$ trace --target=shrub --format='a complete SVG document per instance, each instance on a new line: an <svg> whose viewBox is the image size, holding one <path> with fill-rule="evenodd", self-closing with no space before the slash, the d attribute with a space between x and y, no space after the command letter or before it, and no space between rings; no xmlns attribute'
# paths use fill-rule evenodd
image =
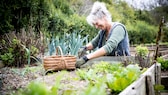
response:
<svg viewBox="0 0 168 95"><path fill-rule="evenodd" d="M2 55L0 55L0 59L2 60L5 65L12 65L10 64L14 62L14 57L12 53L10 51L9 53L5 53Z"/></svg>
<svg viewBox="0 0 168 95"><path fill-rule="evenodd" d="M168 60L163 59L162 57L158 57L157 60L161 65L161 69L164 70L168 70Z"/></svg>
<svg viewBox="0 0 168 95"><path fill-rule="evenodd" d="M75 31L83 31L81 32L80 32L82 37L84 37L88 35L89 35L89 40L93 38L93 37L97 34L95 33L99 31L97 30L93 27L92 27L86 22L86 18L84 16L80 16L76 14L68 15L64 15L62 12L58 11L57 15L53 17L50 18L50 23L48 28L49 34L50 32L49 37L52 38L52 36L64 35L64 33L71 33Z"/></svg>
<svg viewBox="0 0 168 95"><path fill-rule="evenodd" d="M4 40L5 43L2 45L4 46L2 52L1 50L1 55L0 57L3 62L3 64L4 62L6 66L16 66L20 67L21 66L25 63L27 63L26 60L28 55L27 54L25 49L21 43L20 40L14 39L11 41L11 43Z"/></svg>
<svg viewBox="0 0 168 95"><path fill-rule="evenodd" d="M26 64L30 64L30 61L34 61L29 58L32 57L30 58L34 57L37 57L37 53L38 55L40 50L42 54L43 52L43 48L45 47L44 43L41 42L41 38L38 36L41 35L29 30L28 32L24 31L20 32L22 33L11 32L1 36L3 38L0 41L0 47L1 45L0 53L1 57L0 58L6 65L7 66L15 66L20 67ZM6 56L9 59L7 60L6 61ZM43 38L44 40L46 39L44 38Z"/></svg>
<svg viewBox="0 0 168 95"><path fill-rule="evenodd" d="M155 42L156 34L157 32L156 29L157 31L156 27L153 26L146 23L147 22L141 21L137 21L133 24L128 24L127 26L130 42L132 44L139 44L144 43L142 44L146 43L150 43Z"/></svg>
<svg viewBox="0 0 168 95"><path fill-rule="evenodd" d="M136 46L135 50L136 50L137 55L141 56L142 57L146 57L149 52L148 48L144 46L138 45L140 46Z"/></svg>

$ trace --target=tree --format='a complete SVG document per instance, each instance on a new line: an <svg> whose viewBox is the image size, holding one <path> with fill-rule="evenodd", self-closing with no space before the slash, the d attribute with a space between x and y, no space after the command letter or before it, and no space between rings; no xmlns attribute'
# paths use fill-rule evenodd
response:
<svg viewBox="0 0 168 95"><path fill-rule="evenodd" d="M46 19L43 17L48 15L46 14L48 14L46 9L47 9L45 5L45 0L1 0L0 3L0 11L2 14L0 16L0 20L1 20L0 24L0 28L1 34L3 34L10 31L15 31L19 32L21 28L26 28L28 26L34 26L38 28L36 28L39 32L39 28L43 27L42 24L44 21L42 20Z"/></svg>

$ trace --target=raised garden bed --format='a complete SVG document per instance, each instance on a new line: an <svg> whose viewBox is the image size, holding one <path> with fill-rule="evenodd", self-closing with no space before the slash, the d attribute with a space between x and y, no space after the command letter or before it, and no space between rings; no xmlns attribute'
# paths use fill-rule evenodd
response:
<svg viewBox="0 0 168 95"><path fill-rule="evenodd" d="M154 95L155 93L154 88L153 86L157 84L160 84L160 77L161 69L160 64L153 64L150 68L141 75L139 79L138 79L129 86L123 91L118 95Z"/></svg>
<svg viewBox="0 0 168 95"><path fill-rule="evenodd" d="M58 92L59 94L57 95L81 95L81 92L85 90L86 91L92 91L92 90L97 92L97 90L95 88L91 90L90 88L87 88L89 84L90 83L86 80L80 80L80 78L76 73L78 70L73 70L75 71L69 71L64 74L63 75L61 81L59 79L59 77L62 71L58 71L53 73L49 73L46 75L45 76L43 75L38 76L36 79L33 79L36 81L45 83L47 87L46 89L49 89L56 86L54 85L58 82L60 82L61 87ZM149 95L149 93L153 93L154 90L152 85L159 83L159 77L160 71L159 73L160 65L158 64L154 65L153 65L143 73L140 77L121 92L118 94L123 95ZM100 64L100 61L106 61L112 63L125 62L129 62L134 61L132 62L137 62L134 57L103 57L92 60L88 61L89 62L82 67L85 67L95 64L93 62L97 63L98 61ZM106 92L107 90L106 94L102 94L99 92L102 95L111 95L110 91L107 88ZM44 86L38 85L40 86L34 85L35 88L42 87ZM155 71L157 67L157 69L158 73L156 75ZM103 88L99 88L100 84L98 87L98 91ZM44 70L40 69L38 70L44 72L42 71ZM88 95L86 93L82 95ZM72 93L70 94L65 94L67 93ZM83 69L81 67L81 69L78 69L81 70ZM34 91L38 92L37 90ZM127 64L126 64L124 65L129 65ZM93 76L92 76L90 77L95 77ZM155 81L158 80L157 82ZM26 86L25 84L24 87ZM92 93L91 95L93 95ZM91 65L88 65L89 64ZM84 68L85 69L87 68ZM93 82L94 84L94 81ZM76 93L73 93L74 92Z"/></svg>
<svg viewBox="0 0 168 95"><path fill-rule="evenodd" d="M161 84L161 80L160 77L161 79L160 73L161 75L161 65L157 63L158 64L154 64L150 67L142 74L141 74L140 78L139 78L124 90L118 95L154 95L155 93L154 88L153 86L157 84ZM129 63L130 62L134 63L138 63L138 59L137 61L135 57L128 56L130 57L102 57L94 59L89 62L82 67L87 67L89 63L90 64L95 64L93 63L101 61L104 60L102 61L113 62L111 63L116 62L120 62L124 63L126 64L125 65L129 65L125 63ZM148 66L150 65L150 61L147 61L149 65Z"/></svg>

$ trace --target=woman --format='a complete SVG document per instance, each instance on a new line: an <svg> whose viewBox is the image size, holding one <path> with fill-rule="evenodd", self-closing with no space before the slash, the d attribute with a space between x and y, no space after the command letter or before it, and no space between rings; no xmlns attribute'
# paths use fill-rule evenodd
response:
<svg viewBox="0 0 168 95"><path fill-rule="evenodd" d="M107 9L104 3L99 2L95 2L93 5L91 12L88 16L87 19L87 21L90 25L95 27L96 28L100 29L99 33L97 35L90 43L85 46L84 50L91 50L96 48L96 47L100 48L94 52L84 56L82 58L78 59L76 63L76 67L79 67L85 63L89 60L95 58L106 55L111 56L128 56L130 55L129 48L129 43L128 34L124 26L120 23L116 22L112 22L111 19L111 15Z"/></svg>

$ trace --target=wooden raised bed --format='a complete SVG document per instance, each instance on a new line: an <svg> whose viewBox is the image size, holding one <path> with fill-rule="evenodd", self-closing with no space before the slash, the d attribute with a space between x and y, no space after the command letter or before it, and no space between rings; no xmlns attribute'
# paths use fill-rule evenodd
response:
<svg viewBox="0 0 168 95"><path fill-rule="evenodd" d="M122 91L119 95L155 95L154 86L156 84L160 84L160 78L161 68L160 64L154 64L149 68L148 69L148 70L141 75L140 78L127 87L126 89Z"/></svg>
<svg viewBox="0 0 168 95"><path fill-rule="evenodd" d="M161 75L161 65L157 63L154 64L150 67L142 74L141 74L140 78L135 81L120 93L118 94L121 95L155 95L154 86L156 84L161 84L161 80L160 77L161 79L160 73ZM86 67L91 65L95 63L97 63L101 61L106 61L111 63L118 62L132 62L136 63L137 61L134 56L131 56L127 57L102 57L96 58L87 62L86 64L81 67ZM125 65L127 65L126 63Z"/></svg>

